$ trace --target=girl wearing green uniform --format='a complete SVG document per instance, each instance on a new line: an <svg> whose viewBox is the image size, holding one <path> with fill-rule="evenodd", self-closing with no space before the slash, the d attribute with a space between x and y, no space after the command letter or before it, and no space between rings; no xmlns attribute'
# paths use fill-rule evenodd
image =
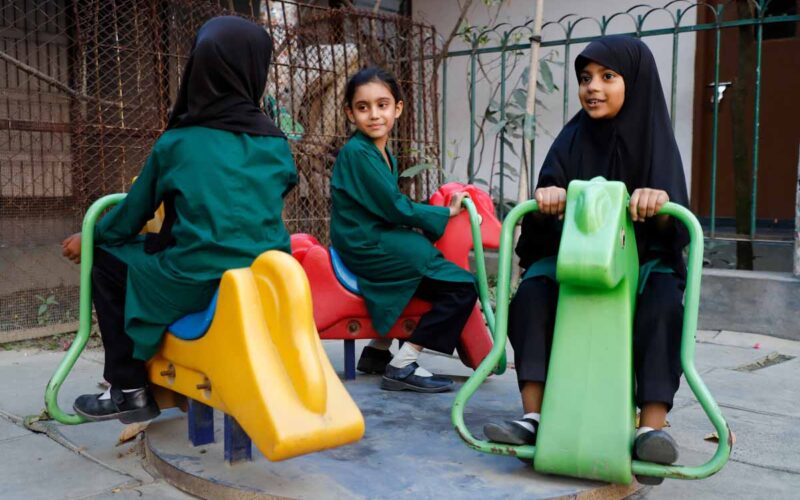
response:
<svg viewBox="0 0 800 500"><path fill-rule="evenodd" d="M161 135L127 197L97 224L94 237L96 244L93 272L93 299L106 353L104 375L111 387L106 393L80 396L74 404L75 411L89 420L119 419L126 423L153 418L160 413L147 387L145 361L155 354L168 325L187 314L207 307L226 269L248 267L259 254L272 249L290 252L290 240L281 218L283 199L296 183L297 174L286 138L258 106L264 93L272 48L271 39L262 27L240 18L227 16L210 19L199 30L182 79L180 91L165 132ZM137 234L162 202L166 208L161 233L141 237ZM64 255L79 263L80 259L80 233L64 240Z"/></svg>
<svg viewBox="0 0 800 500"><path fill-rule="evenodd" d="M393 76L380 68L366 68L354 75L348 83L345 93L345 112L357 130L337 156L331 182L331 241L347 267L355 274L375 329L382 335L388 333L412 297L417 296L432 303L432 309L422 317L415 331L392 359L388 352L389 342L375 342L366 348L359 363L360 370L369 365L371 371L383 371L382 388L388 390L412 390L420 392L439 392L449 390L453 383L449 378L434 375L418 366L417 359L423 347L450 355L454 351L462 331L477 299L473 275L444 258L431 242L441 237L450 218L460 212L463 195L454 196L449 208L413 202L398 189L397 162L386 145L395 121L402 114L403 104L399 87Z"/></svg>

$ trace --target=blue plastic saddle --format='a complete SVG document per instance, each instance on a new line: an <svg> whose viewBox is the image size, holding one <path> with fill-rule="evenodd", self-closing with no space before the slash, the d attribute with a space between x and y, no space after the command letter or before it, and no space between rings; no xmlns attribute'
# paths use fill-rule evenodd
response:
<svg viewBox="0 0 800 500"><path fill-rule="evenodd" d="M201 311L189 314L177 320L168 327L168 331L178 338L185 340L195 340L201 338L208 331L214 316L217 304L219 289L217 289L208 307Z"/></svg>
<svg viewBox="0 0 800 500"><path fill-rule="evenodd" d="M333 247L329 247L331 262L334 273L338 281L349 291L360 296L360 292L356 276L347 268L336 251Z"/></svg>

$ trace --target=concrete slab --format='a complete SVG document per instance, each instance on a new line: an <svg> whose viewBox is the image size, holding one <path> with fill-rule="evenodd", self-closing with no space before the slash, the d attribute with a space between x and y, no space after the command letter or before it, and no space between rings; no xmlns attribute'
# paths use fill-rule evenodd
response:
<svg viewBox="0 0 800 500"><path fill-rule="evenodd" d="M227 466L223 461L221 414L216 414L216 444L193 448L187 442L185 417L177 412L153 422L147 431L148 445L156 462L160 460L177 470L173 480L180 484L205 479L204 489L233 485L245 492L296 498L378 498L397 497L498 498L524 496L546 498L592 493L611 498L627 496L637 487L624 488L595 482L540 475L516 459L482 454L468 448L455 433L450 422L450 410L456 393L430 394L380 391L378 376L360 376L354 381L347 382L346 387L361 409L366 421L366 434L360 442L340 448L297 458L284 462L269 462L254 449L254 462ZM468 408L465 418L474 433L481 436L481 425L493 419L515 416L521 411L515 373L510 371L503 375L492 377L480 390ZM439 373L458 375L468 373L456 359L428 355L421 359L423 365ZM224 493L220 490L208 495L214 498Z"/></svg>
<svg viewBox="0 0 800 500"><path fill-rule="evenodd" d="M197 498L178 490L163 480L139 486L117 487L113 488L109 491L88 497L81 500L137 500L143 498L148 498L162 500L187 500Z"/></svg>
<svg viewBox="0 0 800 500"><path fill-rule="evenodd" d="M732 331L722 330L708 342L720 345L724 345L741 347L750 349L776 351L787 355L800 356L800 342L756 333L745 333Z"/></svg>
<svg viewBox="0 0 800 500"><path fill-rule="evenodd" d="M754 349L749 347L745 347L722 345L710 342L697 342L695 348L695 365L701 374L707 373L711 370L720 368L733 369L755 361L773 352L779 351L768 349Z"/></svg>
<svg viewBox="0 0 800 500"><path fill-rule="evenodd" d="M358 444L277 464L269 463L257 454L255 463L223 466L220 432L218 444L192 449L185 438L186 430L180 412L168 412L153 425L150 435L154 444L157 432L166 432L175 442L175 449L163 456L170 460L178 458L185 468L202 475L220 472L219 484L253 481L282 488L287 496L336 498L383 497L444 497L449 498L543 496L581 491L587 496L596 485L603 496L618 496L625 493L600 484L538 475L515 459L485 455L468 449L453 432L448 417L454 394L430 395L378 391L379 377L361 375L347 386L363 410L367 421L367 436ZM800 437L800 409L795 408L800 392L797 382L800 371L800 358L748 373L732 370L774 352L790 355L800 355L800 343L761 335L705 330L698 333L697 364L738 438L731 460L719 474L702 481L667 480L664 485L637 493L640 498L795 498L800 485L800 471L794 462ZM186 498L185 494L152 477L153 471L143 468L136 444L114 446L123 426L115 422L74 426L50 425L51 437L30 434L16 423L22 416L41 412L45 385L64 353L29 351L0 351L0 380L13 382L0 385L0 498ZM702 438L713 429L683 380L671 418L671 432L679 442L682 463L700 464L710 457L716 446ZM521 408L513 369L505 374L491 377L469 404L465 418L472 431L479 435L483 422L518 416ZM67 409L76 395L95 390L102 377L102 351L91 351L82 356L62 391L62 405ZM459 381L472 372L450 357L423 354L421 364L437 372L455 375ZM334 367L342 373L343 342L323 342ZM242 497L258 497L254 489ZM45 470L49 481L40 480ZM159 448L168 441L158 439Z"/></svg>
<svg viewBox="0 0 800 500"><path fill-rule="evenodd" d="M21 436L27 435L28 431L22 427L5 419L0 416L0 442L8 439L12 439Z"/></svg>
<svg viewBox="0 0 800 500"><path fill-rule="evenodd" d="M731 408L745 410L768 415L778 415L796 417L800 417L800 383L797 383L799 372L795 371L793 377L788 379L775 372L769 372L774 368L768 368L752 372L743 372L731 370L717 369L703 375L703 379L722 408ZM683 380L682 385L688 386Z"/></svg>
<svg viewBox="0 0 800 500"><path fill-rule="evenodd" d="M128 476L110 470L102 466L82 458L44 436L30 434L0 442L0 498L21 499L81 498L117 487L136 484L135 480Z"/></svg>
<svg viewBox="0 0 800 500"><path fill-rule="evenodd" d="M786 440L791 436L796 436L795 429L800 422L797 418L775 415L766 416L760 413L727 408L723 408L723 413L737 439L731 454L731 460L774 470L800 475L800 464L796 461L797 456L796 441L793 445ZM702 462L707 461L716 450L716 443L705 441L704 437L714 430L699 405L678 410L671 415L672 426L669 432L679 443L681 454L685 450L690 450L695 453L702 454ZM701 462L685 462L686 458L681 456L681 463L698 466Z"/></svg>
<svg viewBox="0 0 800 500"><path fill-rule="evenodd" d="M704 329L723 329L754 332L800 341L800 321L796 312L800 310L800 279L790 273L703 269L698 326Z"/></svg>
<svg viewBox="0 0 800 500"><path fill-rule="evenodd" d="M697 500L726 499L749 499L794 500L798 498L797 492L800 491L800 475L772 470L759 466L730 461L719 473L703 480L689 481L668 479L660 486L646 488L631 497L631 500L645 499L650 500L664 500L687 499ZM704 454L681 448L681 462L699 463L705 458Z"/></svg>
<svg viewBox="0 0 800 500"><path fill-rule="evenodd" d="M122 444L118 444L118 438L126 426L118 421L108 421L72 426L53 424L50 429L59 435L52 437L60 438L67 442L80 444L81 453L95 461L103 464L110 469L126 474L144 483L152 482L153 477L141 467L141 461L143 454L142 443L138 440L133 440Z"/></svg>
<svg viewBox="0 0 800 500"><path fill-rule="evenodd" d="M44 392L50 378L64 355L64 352L45 352L32 350L0 351L0 380L13 380L14 383L0 383L0 409L18 417L39 414L44 408ZM61 390L59 402L62 407L71 411L72 403L78 395L93 391L99 391L97 383L102 381L102 352L98 362L97 353L92 353L78 360Z"/></svg>

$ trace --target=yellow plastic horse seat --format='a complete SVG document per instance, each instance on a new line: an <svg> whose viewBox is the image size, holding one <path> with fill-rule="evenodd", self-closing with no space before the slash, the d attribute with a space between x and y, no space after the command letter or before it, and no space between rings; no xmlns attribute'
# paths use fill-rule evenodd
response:
<svg viewBox="0 0 800 500"><path fill-rule="evenodd" d="M168 333L159 352L147 365L152 383L201 402L234 417L265 457L271 460L281 460L358 441L364 434L363 416L334 371L321 344L314 322L309 283L301 266L291 255L278 251L268 251L259 256L250 267L227 271L222 277L215 314L208 331L197 340L182 340Z"/></svg>

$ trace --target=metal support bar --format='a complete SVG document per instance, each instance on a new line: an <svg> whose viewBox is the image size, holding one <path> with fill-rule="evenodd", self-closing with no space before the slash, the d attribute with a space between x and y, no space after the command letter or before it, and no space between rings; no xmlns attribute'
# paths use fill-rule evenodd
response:
<svg viewBox="0 0 800 500"><path fill-rule="evenodd" d="M793 269L794 275L800 277L800 150L798 153L798 170L796 186L796 201L795 222L794 245L794 264Z"/></svg>
<svg viewBox="0 0 800 500"><path fill-rule="evenodd" d="M188 426L188 436L193 446L199 446L213 443L215 438L214 433L214 421L213 408L200 402L190 398L188 401L187 422Z"/></svg>
<svg viewBox="0 0 800 500"><path fill-rule="evenodd" d="M93 262L94 240L94 230L95 224L100 215L108 208L120 202L125 198L126 194L122 193L104 196L90 206L84 218L82 226L80 277L79 326L76 336L53 376L48 383L45 394L46 410L49 416L60 423L73 425L86 422L80 415L67 413L58 406L58 393L65 380L84 348L89 337L92 323L92 291L91 274Z"/></svg>
<svg viewBox="0 0 800 500"><path fill-rule="evenodd" d="M356 378L355 365L355 340L344 340L344 354L345 376L345 380L353 380Z"/></svg>
<svg viewBox="0 0 800 500"><path fill-rule="evenodd" d="M226 414L224 417L224 456L227 463L232 464L242 461L252 461L252 444L249 437L234 418Z"/></svg>

